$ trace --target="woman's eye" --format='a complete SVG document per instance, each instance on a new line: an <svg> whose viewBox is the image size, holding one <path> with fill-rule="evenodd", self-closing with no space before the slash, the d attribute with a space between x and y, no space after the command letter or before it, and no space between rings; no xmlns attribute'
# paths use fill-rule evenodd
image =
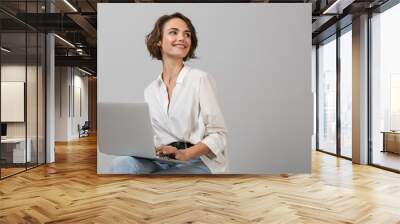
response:
<svg viewBox="0 0 400 224"><path fill-rule="evenodd" d="M170 34L174 34L174 35L178 32L174 31L170 31Z"/></svg>
<svg viewBox="0 0 400 224"><path fill-rule="evenodd" d="M191 37L191 34L189 33L184 34L187 36L185 37Z"/></svg>

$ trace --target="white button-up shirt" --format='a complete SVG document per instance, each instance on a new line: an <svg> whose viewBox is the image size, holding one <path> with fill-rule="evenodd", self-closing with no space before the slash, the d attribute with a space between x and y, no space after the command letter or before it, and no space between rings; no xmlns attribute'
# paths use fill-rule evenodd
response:
<svg viewBox="0 0 400 224"><path fill-rule="evenodd" d="M167 88L162 79L162 74L147 87L144 92L145 100L149 105L152 124L155 133L154 140L156 147L178 141L185 141L194 144L201 142L207 145L216 157L210 157L206 154L199 157L213 173L224 173L228 172L226 129L224 119L217 100L215 82L211 76L200 70L188 67L186 64L181 70L177 78L169 104Z"/></svg>

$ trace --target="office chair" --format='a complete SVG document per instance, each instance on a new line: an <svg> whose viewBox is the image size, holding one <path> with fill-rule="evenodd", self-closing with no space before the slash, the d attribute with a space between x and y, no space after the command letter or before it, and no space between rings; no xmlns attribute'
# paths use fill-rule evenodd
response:
<svg viewBox="0 0 400 224"><path fill-rule="evenodd" d="M90 128L89 121L85 121L84 125L81 128L79 124L78 125L79 134L79 138L82 137L86 137L90 134L88 132Z"/></svg>

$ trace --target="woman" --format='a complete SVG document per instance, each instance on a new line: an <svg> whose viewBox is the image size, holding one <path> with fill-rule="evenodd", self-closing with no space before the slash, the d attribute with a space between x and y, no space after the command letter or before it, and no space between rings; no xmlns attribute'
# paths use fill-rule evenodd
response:
<svg viewBox="0 0 400 224"><path fill-rule="evenodd" d="M155 24L154 28L146 37L146 45L152 57L162 61L163 69L161 74L145 90L145 100L149 105L152 124L155 134L156 154L160 156L169 156L178 160L189 161L184 165L172 165L162 164L151 160L132 157L118 157L113 162L113 171L121 173L156 173L191 174L226 173L228 167L226 145L226 130L224 120L216 98L215 85L211 76L204 72L187 66L183 62L195 57L195 50L197 46L197 38L195 29L189 19L180 13L161 16Z"/></svg>

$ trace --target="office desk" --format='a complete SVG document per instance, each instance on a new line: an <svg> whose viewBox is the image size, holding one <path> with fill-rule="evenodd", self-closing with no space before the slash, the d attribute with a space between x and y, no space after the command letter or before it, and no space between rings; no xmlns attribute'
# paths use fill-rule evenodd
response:
<svg viewBox="0 0 400 224"><path fill-rule="evenodd" d="M27 143L26 152L25 149L25 138L8 138L4 139L1 139L1 151L2 159L6 159L6 163L20 163L31 162L31 145L32 143L30 138L27 139Z"/></svg>
<svg viewBox="0 0 400 224"><path fill-rule="evenodd" d="M400 154L400 132L385 131L380 133L383 133L383 152L390 152Z"/></svg>

